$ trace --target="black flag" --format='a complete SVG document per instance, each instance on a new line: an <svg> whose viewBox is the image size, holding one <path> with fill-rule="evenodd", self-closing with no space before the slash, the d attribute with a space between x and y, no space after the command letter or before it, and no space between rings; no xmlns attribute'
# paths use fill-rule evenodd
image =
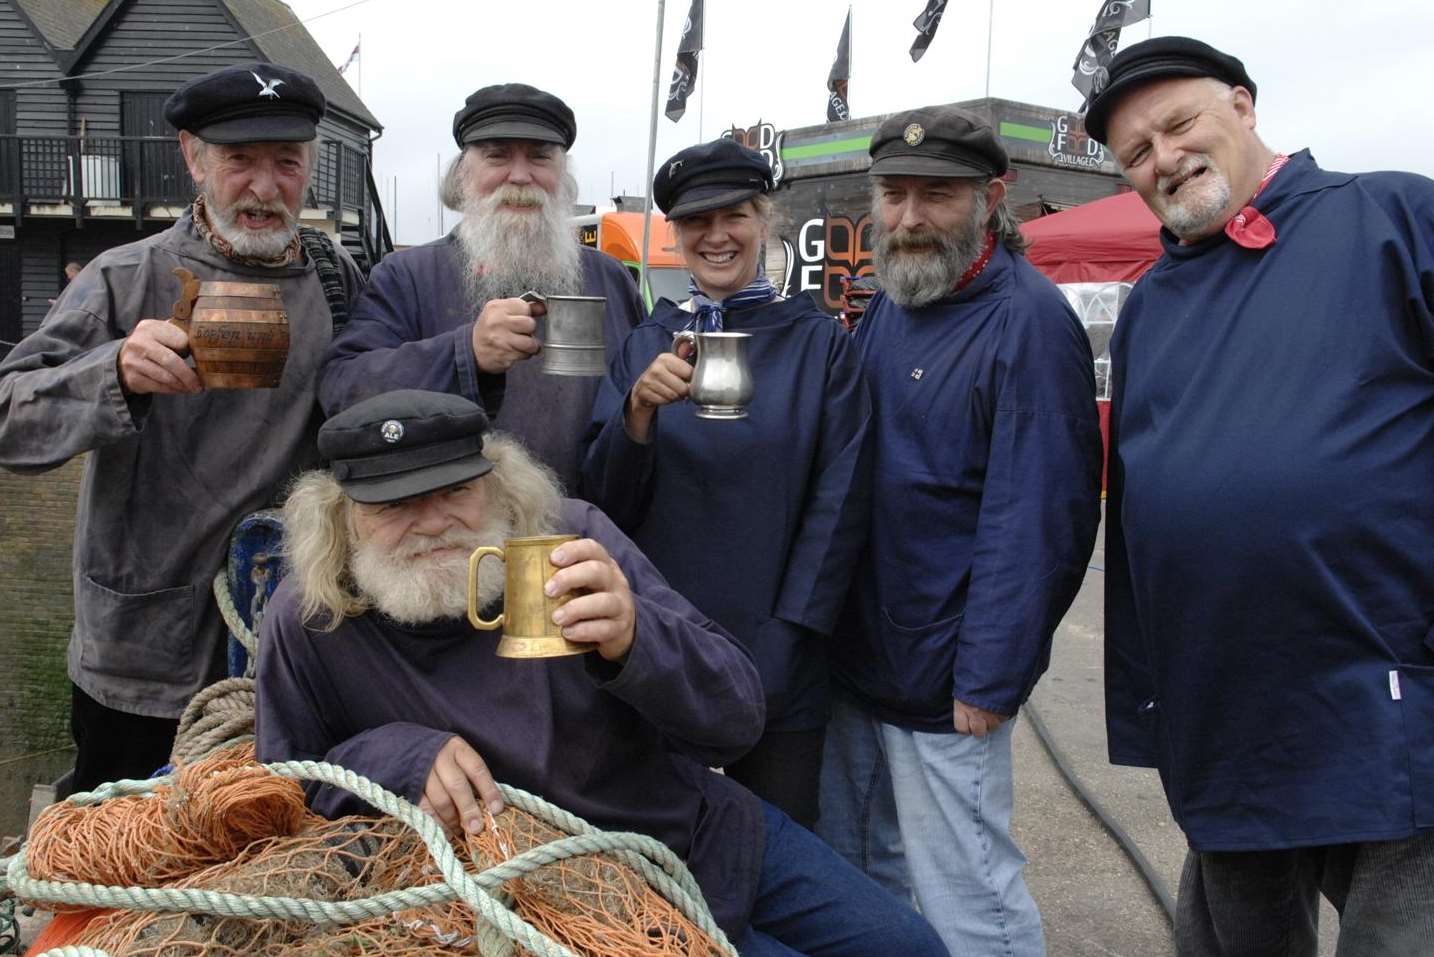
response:
<svg viewBox="0 0 1434 957"><path fill-rule="evenodd" d="M850 76L850 47L851 11L850 6L827 82L829 92L826 111L828 123L848 119L850 115L848 88Z"/></svg>
<svg viewBox="0 0 1434 957"><path fill-rule="evenodd" d="M1150 16L1150 0L1102 0L1095 22L1081 48L1074 65L1072 83L1085 99L1081 109L1083 113L1093 93L1103 88L1108 79L1108 67L1118 47L1121 28L1131 25Z"/></svg>
<svg viewBox="0 0 1434 957"><path fill-rule="evenodd" d="M919 61L931 43L947 4L947 0L927 0L925 8L922 12L913 22L918 34L909 51L913 62Z"/></svg>
<svg viewBox="0 0 1434 957"><path fill-rule="evenodd" d="M698 66L698 53L702 49L703 17L702 0L692 0L679 45L666 107L665 115L674 122L679 121L685 112L687 99L696 82Z"/></svg>

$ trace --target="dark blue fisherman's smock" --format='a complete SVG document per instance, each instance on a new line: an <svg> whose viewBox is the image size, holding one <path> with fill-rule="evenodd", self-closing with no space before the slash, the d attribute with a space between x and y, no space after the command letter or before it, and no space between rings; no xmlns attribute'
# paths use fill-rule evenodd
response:
<svg viewBox="0 0 1434 957"><path fill-rule="evenodd" d="M832 645L838 686L881 720L916 731L954 733L952 698L999 713L1014 714L1047 666L1053 631L1079 589L1099 523L1101 448L1089 338L1060 292L1023 258L998 245L988 266L967 288L926 307L907 310L878 293L856 334L864 374L873 393L875 452L872 538Z"/></svg>
<svg viewBox="0 0 1434 957"><path fill-rule="evenodd" d="M1114 387L1107 545L1107 721L1113 762L1159 767L1173 813L1198 851L1265 849L1401 838L1434 824L1434 323L1434 181L1405 173L1346 174L1323 171L1302 151L1271 182L1253 204L1277 227L1277 243L1261 252L1242 248L1221 235L1185 247L1164 233L1165 255L1131 293L1112 342Z"/></svg>
<svg viewBox="0 0 1434 957"><path fill-rule="evenodd" d="M528 790L606 830L640 832L661 840L688 863L718 924L734 938L747 923L762 865L765 837L761 804L748 790L707 768L736 759L758 739L764 722L759 678L747 652L672 590L646 559L590 504L564 500L557 530L597 540L606 548L631 585L636 614L635 639L621 666L593 654L543 659L497 658L495 637L474 631L465 619L446 619L419 626L403 626L375 611L346 619L331 633L312 630L301 621L295 576L281 583L266 610L260 637L256 699L256 746L260 761L322 760L345 767L416 803L439 750L456 734L478 751L496 781ZM309 802L316 812L331 818L368 810L359 798L335 786L309 784Z"/></svg>
<svg viewBox="0 0 1434 957"><path fill-rule="evenodd" d="M733 421L698 420L691 402L672 403L657 410L651 443L639 444L627 437L622 412L632 385L693 317L669 300L660 300L651 319L630 334L594 404L594 438L584 464L583 491L625 530L677 590L732 633L754 654L767 697L768 731L820 729L826 722L829 702L826 645L865 535L869 488L868 424L871 407L849 334L805 296L725 313L725 330L752 333L748 353L756 390L746 419Z"/></svg>
<svg viewBox="0 0 1434 957"><path fill-rule="evenodd" d="M432 242L388 255L373 269L366 292L353 306L351 319L331 345L320 377L319 398L329 416L363 399L395 389L409 388L458 394L484 406L496 428L518 437L540 461L554 469L570 494L576 488L580 446L600 379L544 374L541 355L516 363L506 374L480 372L471 345L477 313L466 297L461 251L454 233ZM646 316L637 289L625 267L608 255L586 247L580 250L584 275L583 295L607 297L604 336L609 362L627 335Z"/></svg>

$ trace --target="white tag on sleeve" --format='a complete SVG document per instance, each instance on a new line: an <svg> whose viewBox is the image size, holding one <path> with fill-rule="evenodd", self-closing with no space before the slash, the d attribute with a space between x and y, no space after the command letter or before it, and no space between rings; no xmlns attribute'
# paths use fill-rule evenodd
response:
<svg viewBox="0 0 1434 957"><path fill-rule="evenodd" d="M1399 673L1396 669L1389 671L1389 686L1391 698L1397 701L1402 699Z"/></svg>

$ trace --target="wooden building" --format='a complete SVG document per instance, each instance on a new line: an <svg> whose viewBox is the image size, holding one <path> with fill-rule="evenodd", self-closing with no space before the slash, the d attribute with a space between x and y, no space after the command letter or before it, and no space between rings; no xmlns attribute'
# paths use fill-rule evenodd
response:
<svg viewBox="0 0 1434 957"><path fill-rule="evenodd" d="M37 327L64 283L65 263L85 263L102 251L168 228L195 194L172 129L162 117L163 102L182 82L224 66L259 61L284 65L313 77L328 99L328 112L319 127L319 150L302 220L340 238L366 269L392 248L372 174L372 142L383 130L286 4L272 0L0 0L0 354Z"/></svg>

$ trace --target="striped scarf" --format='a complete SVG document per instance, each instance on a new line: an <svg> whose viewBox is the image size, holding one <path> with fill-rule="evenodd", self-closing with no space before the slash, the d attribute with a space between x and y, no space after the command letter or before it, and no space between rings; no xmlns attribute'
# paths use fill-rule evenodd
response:
<svg viewBox="0 0 1434 957"><path fill-rule="evenodd" d="M724 315L727 310L744 308L764 304L773 300L777 294L775 287L765 275L759 274L755 279L738 292L719 301L709 298L700 291L694 279L689 278L689 289L694 316L686 328L698 332L721 332L724 327Z"/></svg>

